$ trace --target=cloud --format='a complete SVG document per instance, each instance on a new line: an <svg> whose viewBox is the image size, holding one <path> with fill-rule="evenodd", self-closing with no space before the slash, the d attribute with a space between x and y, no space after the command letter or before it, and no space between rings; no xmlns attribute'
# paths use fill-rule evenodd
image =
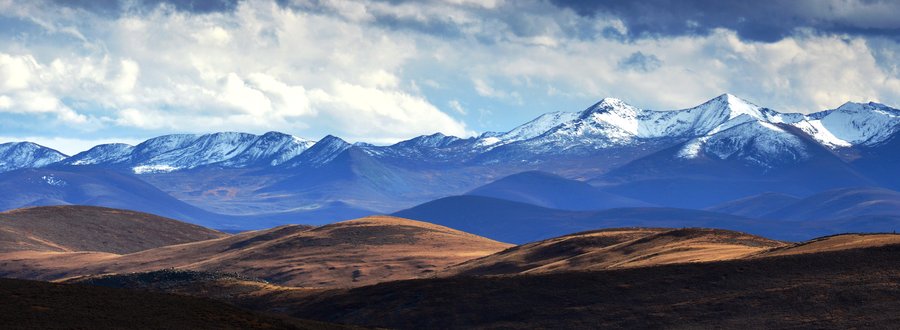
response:
<svg viewBox="0 0 900 330"><path fill-rule="evenodd" d="M632 70L646 73L653 71L661 67L662 61L653 54L646 55L638 50L625 58L621 59L618 63L618 68L625 70Z"/></svg>
<svg viewBox="0 0 900 330"><path fill-rule="evenodd" d="M773 42L792 35L800 28L817 32L889 37L900 41L900 20L896 19L900 3L889 0L831 0L749 1L694 0L678 1L660 0L638 1L617 0L611 1L551 0L557 5L573 9L582 15L594 17L614 17L622 20L627 28L623 34L631 38L661 37L708 34L720 28L736 31L740 38L752 41Z"/></svg>
<svg viewBox="0 0 900 330"><path fill-rule="evenodd" d="M462 115L466 115L468 111L466 111L458 100L452 100L448 102L448 106L453 110L458 113Z"/></svg>
<svg viewBox="0 0 900 330"><path fill-rule="evenodd" d="M0 43L0 129L22 136L79 134L97 138L222 130L260 132L275 130L312 138L335 134L351 140L394 141L436 132L465 136L488 130L507 130L546 111L574 111L610 95L646 108L667 109L691 106L727 91L778 110L810 112L836 106L848 100L874 100L896 105L900 95L897 64L898 43L892 32L896 23L883 13L897 13L890 2L841 0L824 10L802 0L777 7L797 16L796 22L772 11L772 3L764 2L758 8L734 2L689 1L681 8L628 1L585 4L538 1L283 1L261 0L205 2L123 1L56 2L0 0L0 24L7 28ZM59 129L48 132L42 122L51 120Z"/></svg>
<svg viewBox="0 0 900 330"><path fill-rule="evenodd" d="M0 57L0 69L10 71L1 92L28 87L32 76L48 77L40 83L47 109L54 101L62 115L68 102L90 106L82 111L98 112L97 105L101 105L108 123L147 130L171 131L246 130L254 131L281 130L297 133L304 128L316 127L315 135L333 134L389 140L397 140L439 129L451 134L471 135L463 123L445 114L416 92L403 90L401 79L396 73L415 52L415 45L401 36L394 36L328 15L307 15L268 1L237 2L232 11L186 11L180 7L161 4L154 7L146 4L137 12L125 11L113 17L95 16L96 8L80 13L89 17L79 28L105 47L100 53L84 47L82 43L61 44L54 48L36 48L47 53ZM47 21L77 23L70 9L45 10L43 6L23 6L19 14ZM329 2L343 11L347 7L339 2ZM15 103L22 100L14 95L6 95ZM44 64L34 58L47 58ZM87 4L75 4L76 10Z"/></svg>

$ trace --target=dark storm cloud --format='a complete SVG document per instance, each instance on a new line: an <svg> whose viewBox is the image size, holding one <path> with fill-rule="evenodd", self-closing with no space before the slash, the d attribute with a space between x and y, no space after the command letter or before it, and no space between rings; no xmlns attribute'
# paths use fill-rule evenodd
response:
<svg viewBox="0 0 900 330"><path fill-rule="evenodd" d="M620 60L618 63L619 68L623 70L631 70L645 73L653 71L661 67L662 61L654 55L650 54L648 55L639 51L633 53L627 57Z"/></svg>
<svg viewBox="0 0 900 330"><path fill-rule="evenodd" d="M596 1L586 0L551 0L558 6L570 8L585 16L599 16L620 18L626 26L628 38L659 37L705 34L716 28L724 28L736 31L741 38L748 40L772 42L791 35L798 29L806 29L816 33L844 33L856 35L887 37L896 41L900 36L900 1L890 0L801 0L785 1L767 0L745 1L701 0L652 0L644 1L622 0Z"/></svg>

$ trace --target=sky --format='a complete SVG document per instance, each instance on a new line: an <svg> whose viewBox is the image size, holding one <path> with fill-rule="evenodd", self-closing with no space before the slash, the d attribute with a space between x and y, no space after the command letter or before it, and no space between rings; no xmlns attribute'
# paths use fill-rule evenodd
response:
<svg viewBox="0 0 900 330"><path fill-rule="evenodd" d="M120 142L135 143L162 134L231 131L258 133L279 131L314 140L331 133L346 140L385 144L435 132L468 137L487 131L506 131L548 111L580 111L604 97L615 97L642 108L661 110L688 108L726 92L779 111L808 113L836 107L848 101L880 103L900 107L900 1L854 0L738 1L689 0L629 1L387 0L183 0L0 0L0 141L33 141L73 155L98 143Z"/></svg>

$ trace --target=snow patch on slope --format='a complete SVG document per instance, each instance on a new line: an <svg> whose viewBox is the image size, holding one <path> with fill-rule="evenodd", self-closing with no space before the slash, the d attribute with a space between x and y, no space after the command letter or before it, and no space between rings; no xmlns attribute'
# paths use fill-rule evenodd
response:
<svg viewBox="0 0 900 330"><path fill-rule="evenodd" d="M0 144L0 172L10 171L25 168L37 168L46 166L60 161L66 158L66 155L52 149L30 142L12 142Z"/></svg>

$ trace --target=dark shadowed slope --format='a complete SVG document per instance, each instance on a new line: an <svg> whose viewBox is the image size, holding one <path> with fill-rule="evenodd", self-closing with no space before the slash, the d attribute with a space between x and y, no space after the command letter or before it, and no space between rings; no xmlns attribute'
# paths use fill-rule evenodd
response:
<svg viewBox="0 0 900 330"><path fill-rule="evenodd" d="M742 198L722 203L706 209L710 211L735 215L749 217L762 217L770 213L774 210L780 209L800 200L800 198L787 194L771 192L760 194Z"/></svg>
<svg viewBox="0 0 900 330"><path fill-rule="evenodd" d="M224 238L159 248L126 255L35 252L19 252L0 254L5 263L0 263L0 275L9 277L51 280L76 276L115 273L143 272L169 268L204 271L227 272L262 279L284 285L311 287L337 287L358 286L393 280L408 279L428 276L449 266L506 249L509 245L437 225L393 217L375 216L314 228L295 226L284 226L266 230L243 233Z"/></svg>
<svg viewBox="0 0 900 330"><path fill-rule="evenodd" d="M207 299L179 295L81 285L70 285L10 279L0 279L0 329L53 329L57 328L80 329L125 329L142 328L165 329L343 329L347 327L318 322L262 315L241 309L228 304Z"/></svg>
<svg viewBox="0 0 900 330"><path fill-rule="evenodd" d="M900 321L899 288L896 284L900 266L900 244L879 247L720 262L683 264L592 272L575 272L532 275L488 277L462 277L392 282L356 289L325 292L292 307L294 315L327 321L404 329L440 328L458 329L479 328L872 328L894 328Z"/></svg>
<svg viewBox="0 0 900 330"><path fill-rule="evenodd" d="M857 147L860 157L851 164L859 170L875 180L879 185L900 191L900 178L897 174L898 169L900 169L900 134L896 134L884 142L874 146L864 147Z"/></svg>
<svg viewBox="0 0 900 330"><path fill-rule="evenodd" d="M601 191L594 187L584 182L564 178L550 173L535 171L529 171L508 176L470 191L465 194L510 200L550 208L569 210L596 210L626 207L647 207L651 204Z"/></svg>
<svg viewBox="0 0 900 330"><path fill-rule="evenodd" d="M597 211L571 211L552 209L516 202L480 196L456 196L437 200L395 213L396 216L426 221L502 241L520 244L583 231L604 228L627 227L709 227L739 230L769 237L799 240L811 238L782 232L776 222L741 217L704 211L667 208L626 208Z"/></svg>
<svg viewBox="0 0 900 330"><path fill-rule="evenodd" d="M23 250L68 252L75 251L94 251L125 254L170 245L193 242L224 237L229 235L211 229L149 214L131 211L87 206L48 206L13 210L0 213L0 252L19 251Z"/></svg>
<svg viewBox="0 0 900 330"><path fill-rule="evenodd" d="M645 267L676 263L703 262L737 259L789 244L743 233L725 230L692 228L684 229L622 228L587 232L564 236L519 246L488 256L472 260L453 267L439 275L445 276L468 275L531 274L579 271L592 271L622 268Z"/></svg>

